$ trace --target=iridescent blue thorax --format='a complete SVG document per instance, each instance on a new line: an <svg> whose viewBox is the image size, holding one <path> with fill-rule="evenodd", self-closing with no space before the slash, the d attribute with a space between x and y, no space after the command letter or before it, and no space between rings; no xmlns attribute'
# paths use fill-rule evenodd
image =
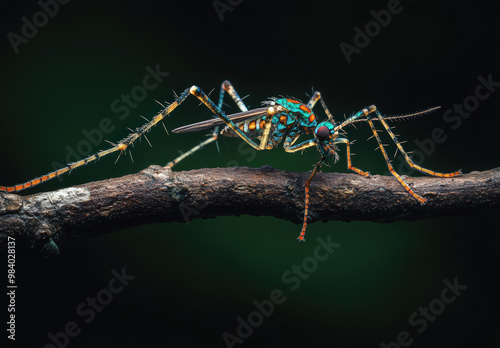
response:
<svg viewBox="0 0 500 348"><path fill-rule="evenodd" d="M273 98L263 103L270 106L274 105L281 106L282 110L277 112L273 117L272 122L273 130L271 138L270 136L268 147L273 147L280 143L286 135L287 137L294 138L304 132L309 133L317 124L316 117L310 108L305 104L298 100L289 98Z"/></svg>
<svg viewBox="0 0 500 348"><path fill-rule="evenodd" d="M303 128L310 127L314 127L317 125L316 118L311 109L305 104L298 100L289 98L282 98L274 100L274 104L280 105L287 110L286 113L293 118L295 122L297 122L299 126Z"/></svg>

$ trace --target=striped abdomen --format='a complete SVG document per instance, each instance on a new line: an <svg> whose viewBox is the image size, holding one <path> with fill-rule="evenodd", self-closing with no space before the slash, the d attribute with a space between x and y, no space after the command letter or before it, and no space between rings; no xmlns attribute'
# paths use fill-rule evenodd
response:
<svg viewBox="0 0 500 348"><path fill-rule="evenodd" d="M251 138L258 137L262 135L265 124L265 117L261 117L253 120L248 120L241 122L237 124L238 128L241 130ZM229 137L240 137L232 130L227 126L221 131L221 135Z"/></svg>

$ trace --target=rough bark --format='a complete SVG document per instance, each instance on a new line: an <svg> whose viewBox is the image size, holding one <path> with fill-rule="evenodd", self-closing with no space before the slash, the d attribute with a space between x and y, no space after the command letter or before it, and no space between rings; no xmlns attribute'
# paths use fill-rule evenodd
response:
<svg viewBox="0 0 500 348"><path fill-rule="evenodd" d="M8 236L15 237L17 253L27 254L40 253L47 255L59 252L57 245L67 241L138 225L174 221L187 221L197 218L211 218L224 215L238 216L244 214L258 216L267 215L301 224L304 205L304 183L310 173L285 172L266 166L259 168L220 168L173 172L169 167L151 166L137 174L26 196L14 194L0 194L0 249L5 250ZM310 222L336 220L361 220L383 222L498 211L500 210L500 167L488 171L470 173L454 178L418 177L404 177L412 188L428 200L426 205L420 205L393 177L375 175L367 178L354 174L318 173L311 186Z"/></svg>

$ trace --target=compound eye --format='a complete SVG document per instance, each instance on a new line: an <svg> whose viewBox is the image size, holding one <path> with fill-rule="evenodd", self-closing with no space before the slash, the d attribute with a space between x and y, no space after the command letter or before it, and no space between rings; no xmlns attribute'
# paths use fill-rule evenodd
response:
<svg viewBox="0 0 500 348"><path fill-rule="evenodd" d="M327 140L330 134L330 131L328 127L326 126L320 126L316 131L316 136L318 140L323 141Z"/></svg>

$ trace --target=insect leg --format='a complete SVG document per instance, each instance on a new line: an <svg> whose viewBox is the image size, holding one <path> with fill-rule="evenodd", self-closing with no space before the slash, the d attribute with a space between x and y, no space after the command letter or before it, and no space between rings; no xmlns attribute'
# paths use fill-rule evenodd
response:
<svg viewBox="0 0 500 348"><path fill-rule="evenodd" d="M319 100L324 110L328 117L328 120L333 123L334 123L334 119L332 115L328 109L319 91L315 91L312 96L307 105L311 110L315 105L318 100Z"/></svg>
<svg viewBox="0 0 500 348"><path fill-rule="evenodd" d="M220 110L222 107L224 92L227 92L232 98L238 106L241 111L243 112L248 110L246 106L230 82L231 81L225 80L221 85L219 101L218 106Z"/></svg>
<svg viewBox="0 0 500 348"><path fill-rule="evenodd" d="M232 130L242 138L246 142L251 146L257 150L261 150L259 146L253 141L228 118L208 97L198 86L193 86L189 89L189 93L195 96L206 106L218 117Z"/></svg>
<svg viewBox="0 0 500 348"><path fill-rule="evenodd" d="M310 196L309 195L309 187L311 182L314 177L319 171L324 160L324 158L321 158L316 165L311 174L307 180L305 184L305 207L304 214L303 225L302 229L298 238L299 241L305 241L305 232L307 227L308 213Z"/></svg>
<svg viewBox="0 0 500 348"><path fill-rule="evenodd" d="M272 121L274 115L276 111L275 107L270 106L267 110L267 114L264 120L265 122L264 124L263 133L260 140L259 149L260 150L269 149L273 146L267 147L271 133Z"/></svg>
<svg viewBox="0 0 500 348"><path fill-rule="evenodd" d="M295 139L293 141L289 141L288 137L283 146L286 152L292 153L300 150L304 150L308 148L316 145L316 144L315 140L308 140L296 145L292 145Z"/></svg>
<svg viewBox="0 0 500 348"><path fill-rule="evenodd" d="M373 104L369 108L374 111L378 119L382 124L396 145L398 149L403 155L406 161L410 166L412 168L423 173L433 176L440 177L453 177L461 175L461 170L455 172L449 173L442 173L433 171L422 167L414 163L403 148L396 135L392 131L384 119L384 118L376 108Z"/></svg>
<svg viewBox="0 0 500 348"><path fill-rule="evenodd" d="M370 175L370 173L368 172L363 171L351 165L351 160L350 143L348 139L342 138L337 138L339 139L335 139L335 143L341 143L346 144L347 164L347 168L361 175L366 177Z"/></svg>
<svg viewBox="0 0 500 348"><path fill-rule="evenodd" d="M384 147L376 129L372 121L372 117L368 115L376 111L376 107L372 105L367 109L363 109L362 112L368 117L367 121L371 128L375 138L376 138L377 142L386 162L388 168L391 173L409 193L422 204L426 203L426 199L420 196L413 191L409 186L394 169L390 161L386 151Z"/></svg>
<svg viewBox="0 0 500 348"><path fill-rule="evenodd" d="M341 124L335 127L335 131L337 131L350 124L357 121L360 117L364 117L368 116L363 111L368 109L364 109L360 111L359 111L352 116L343 121Z"/></svg>
<svg viewBox="0 0 500 348"><path fill-rule="evenodd" d="M0 192L17 192L37 185L52 179L86 164L99 159L107 155L118 151L123 152L136 140L147 132L154 126L168 115L190 95L189 90L185 90L174 102L170 104L145 124L137 129L126 137L117 143L110 143L114 146L108 149L100 151L76 162L67 164L66 166L58 170L54 171L21 184L9 187L0 186Z"/></svg>
<svg viewBox="0 0 500 348"><path fill-rule="evenodd" d="M223 104L223 100L225 92L229 94L238 106L241 111L248 111L246 106L230 82L227 80L221 84L218 103L218 107L221 111ZM217 140L219 135L219 127L215 127L213 131L209 136L209 138L192 148L188 151L182 154L167 164L166 166L172 167L178 163L182 160L191 155L205 146Z"/></svg>

